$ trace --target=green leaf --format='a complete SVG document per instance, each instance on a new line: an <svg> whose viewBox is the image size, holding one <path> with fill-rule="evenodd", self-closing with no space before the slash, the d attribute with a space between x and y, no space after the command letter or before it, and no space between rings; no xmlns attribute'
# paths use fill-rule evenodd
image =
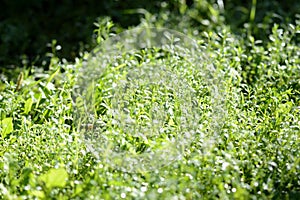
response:
<svg viewBox="0 0 300 200"><path fill-rule="evenodd" d="M67 171L63 168L60 168L56 169L51 169L45 174L41 175L40 180L44 182L47 188L52 189L50 188L57 187L64 187L66 185L68 177L68 175Z"/></svg>
<svg viewBox="0 0 300 200"><path fill-rule="evenodd" d="M24 109L24 113L27 114L31 111L32 106L33 102L32 98L29 98L25 103Z"/></svg>
<svg viewBox="0 0 300 200"><path fill-rule="evenodd" d="M6 137L6 135L7 135L13 131L13 118L6 118L1 121L2 133L1 131L2 138Z"/></svg>
<svg viewBox="0 0 300 200"><path fill-rule="evenodd" d="M60 70L60 67L58 67L53 74L50 74L52 75L48 78L47 83L47 84L51 82L56 75L57 75Z"/></svg>
<svg viewBox="0 0 300 200"><path fill-rule="evenodd" d="M40 199L44 199L45 197L45 195L43 191L34 190L29 192L34 196L39 198Z"/></svg>

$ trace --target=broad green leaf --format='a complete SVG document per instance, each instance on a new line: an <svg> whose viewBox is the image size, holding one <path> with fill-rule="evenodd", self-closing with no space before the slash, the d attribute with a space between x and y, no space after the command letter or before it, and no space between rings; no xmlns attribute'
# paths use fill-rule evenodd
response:
<svg viewBox="0 0 300 200"><path fill-rule="evenodd" d="M13 119L11 118L6 118L1 121L2 133L1 131L2 138L7 137L5 136L13 131Z"/></svg>
<svg viewBox="0 0 300 200"><path fill-rule="evenodd" d="M56 169L51 169L45 174L41 175L40 180L44 182L47 188L60 187L64 187L66 185L68 177L68 175L67 171L63 168L60 168Z"/></svg>
<svg viewBox="0 0 300 200"><path fill-rule="evenodd" d="M32 106L33 102L32 98L29 98L25 103L24 109L24 113L27 114L31 111Z"/></svg>

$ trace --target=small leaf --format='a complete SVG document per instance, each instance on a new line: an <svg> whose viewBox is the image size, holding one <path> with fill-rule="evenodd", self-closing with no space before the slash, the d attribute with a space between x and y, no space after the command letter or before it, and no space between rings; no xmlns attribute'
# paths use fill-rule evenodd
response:
<svg viewBox="0 0 300 200"><path fill-rule="evenodd" d="M52 189L50 188L57 187L64 187L66 185L68 177L68 175L67 171L63 168L59 168L57 169L50 169L47 173L42 175L40 178L40 180L44 182L47 188Z"/></svg>
<svg viewBox="0 0 300 200"><path fill-rule="evenodd" d="M48 78L47 83L47 84L51 82L56 75L57 75L60 70L59 66L52 75Z"/></svg>
<svg viewBox="0 0 300 200"><path fill-rule="evenodd" d="M11 118L6 118L1 121L2 133L1 132L2 138L3 138L7 137L5 136L7 135L13 131L13 119Z"/></svg>
<svg viewBox="0 0 300 200"><path fill-rule="evenodd" d="M16 88L15 90L17 91L20 90L22 83L24 74L23 76L23 72L21 72L18 77Z"/></svg>
<svg viewBox="0 0 300 200"><path fill-rule="evenodd" d="M45 195L43 191L34 190L29 192L34 196L39 198L40 199L44 199L45 197Z"/></svg>
<svg viewBox="0 0 300 200"><path fill-rule="evenodd" d="M32 98L30 98L25 102L24 109L24 113L27 114L31 111L32 106L33 102Z"/></svg>

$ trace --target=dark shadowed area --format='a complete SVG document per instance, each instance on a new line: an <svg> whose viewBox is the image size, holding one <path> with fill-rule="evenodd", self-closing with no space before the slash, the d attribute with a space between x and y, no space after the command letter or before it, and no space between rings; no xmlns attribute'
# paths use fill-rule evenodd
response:
<svg viewBox="0 0 300 200"><path fill-rule="evenodd" d="M52 51L51 44L59 45L63 48L56 52L59 58L65 58L71 61L83 51L92 49L94 44L93 37L94 23L100 18L109 17L121 28L125 28L139 24L140 20L144 16L140 11L141 8L156 16L166 15L173 16L177 16L177 22L181 18L190 18L196 29L210 28L208 22L226 23L230 25L234 32L241 34L238 30L244 26L249 26L249 21L252 22L253 34L259 37L265 37L269 33L273 23L280 23L292 21L300 8L300 3L296 0L279 1L271 0L261 2L252 0L245 1L231 0L219 1L189 0L185 1L177 0L164 1L154 0L155 1L143 0L136 1L128 0L108 0L104 1L94 0L65 0L61 1L55 0L48 1L44 0L3 0L0 4L0 70L5 72L5 69L35 64L39 65L44 61L45 68L49 59L46 53ZM249 20L249 17L255 10L254 18ZM260 34L263 30L264 34Z"/></svg>

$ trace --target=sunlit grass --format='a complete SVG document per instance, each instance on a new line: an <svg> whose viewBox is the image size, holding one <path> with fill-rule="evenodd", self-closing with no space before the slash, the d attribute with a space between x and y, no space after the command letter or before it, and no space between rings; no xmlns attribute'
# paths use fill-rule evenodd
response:
<svg viewBox="0 0 300 200"><path fill-rule="evenodd" d="M100 129L98 137L102 137L112 146L103 150L103 155L95 156L88 147L84 137L78 130L75 118L73 93L79 80L79 72L86 63L87 54L73 63L61 62L53 56L50 71L23 69L23 78L20 82L8 80L1 82L0 105L1 134L0 147L0 197L4 199L28 198L47 199L119 199L123 198L150 199L234 199L265 199L286 197L291 198L300 194L300 160L298 155L300 150L300 100L300 74L299 45L293 40L300 30L299 24L294 24L287 30L275 25L269 41L258 41L250 36L235 36L225 26L222 33L209 32L200 34L196 41L206 49L208 58L220 76L220 93L213 93L202 78L202 74L195 73L194 63L186 62L182 59L177 60L171 56L161 56L161 52L150 52L138 55L126 54L107 68L97 82L96 93L97 99L93 116L97 116L97 125L92 127L86 126L87 130ZM123 168L123 156L139 155L150 150L162 148L165 141L181 136L175 135L188 128L179 126L186 108L189 112L196 108L201 111L192 125L197 124L195 136L180 153L181 157L152 170L129 171ZM122 80L142 75L139 70L133 71L137 66L144 67L149 66L167 68L175 78L163 77L161 86L158 82L150 82L145 78L137 84L122 85ZM147 130L156 130L152 116L158 118L158 126L163 128L163 134L152 134L145 138L134 131L135 124L139 124ZM195 99L188 103L185 98L190 99L184 91L175 93L186 84L190 87ZM105 154L114 156L113 164L108 162L113 158L103 157L105 150L123 151L131 154ZM131 117L134 122L130 127L123 117ZM124 115L112 115L115 109L122 110ZM163 163L163 159L157 158L150 161ZM144 164L139 162L131 164L138 166ZM176 84L177 79L184 80ZM155 112L162 115L150 115ZM218 97L212 95L223 94ZM125 86L129 89L124 91Z"/></svg>

